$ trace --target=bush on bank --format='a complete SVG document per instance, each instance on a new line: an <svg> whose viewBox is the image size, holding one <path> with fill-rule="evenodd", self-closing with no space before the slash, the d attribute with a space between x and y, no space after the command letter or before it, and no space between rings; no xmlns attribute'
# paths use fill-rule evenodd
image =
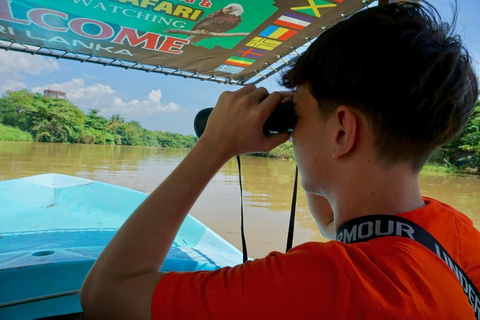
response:
<svg viewBox="0 0 480 320"><path fill-rule="evenodd" d="M286 160L294 160L293 147L292 141L288 141L283 144L275 148L269 152L267 153L254 153L253 155L264 157L274 158L278 158Z"/></svg>
<svg viewBox="0 0 480 320"><path fill-rule="evenodd" d="M33 141L33 138L31 134L27 132L25 132L17 128L12 127L3 125L4 124L0 124L0 140L3 141Z"/></svg>

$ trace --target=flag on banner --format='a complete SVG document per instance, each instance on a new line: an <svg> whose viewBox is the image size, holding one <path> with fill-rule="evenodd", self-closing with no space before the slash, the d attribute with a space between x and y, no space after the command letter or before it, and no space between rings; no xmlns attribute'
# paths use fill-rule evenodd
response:
<svg viewBox="0 0 480 320"><path fill-rule="evenodd" d="M268 27L263 31L259 34L261 36L280 40L285 41L297 33L297 32L286 28L275 26L274 27L273 25Z"/></svg>
<svg viewBox="0 0 480 320"><path fill-rule="evenodd" d="M222 64L220 66L215 69L215 71L217 71L232 74L237 74L243 71L246 68L234 66Z"/></svg>
<svg viewBox="0 0 480 320"><path fill-rule="evenodd" d="M238 50L235 54L235 55L247 58L258 59L256 58L262 57L267 53L269 52L267 51L266 51L258 49L243 47L242 49Z"/></svg>
<svg viewBox="0 0 480 320"><path fill-rule="evenodd" d="M314 22L315 18L294 12L290 11L283 15L278 19L274 22L274 24L286 27L292 28L297 30L301 30L307 26Z"/></svg>
<svg viewBox="0 0 480 320"><path fill-rule="evenodd" d="M225 64L238 66L243 67L247 67L254 63L257 60L245 58L233 56L232 56L224 62Z"/></svg>
<svg viewBox="0 0 480 320"><path fill-rule="evenodd" d="M324 0L305 0L308 1L308 5L289 8L292 10L298 11L309 15L317 17L321 17L321 14L319 9L322 9L322 13L324 13L332 8L338 6L336 5Z"/></svg>
<svg viewBox="0 0 480 320"><path fill-rule="evenodd" d="M262 49L267 50L272 50L282 43L281 41L278 41L270 39L259 37L254 37L253 39L249 41L246 45L250 47Z"/></svg>

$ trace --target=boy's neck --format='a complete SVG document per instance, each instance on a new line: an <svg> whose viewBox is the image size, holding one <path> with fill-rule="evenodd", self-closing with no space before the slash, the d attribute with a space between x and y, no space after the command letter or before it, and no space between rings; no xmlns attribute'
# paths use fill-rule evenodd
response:
<svg viewBox="0 0 480 320"><path fill-rule="evenodd" d="M418 173L414 173L406 166L398 165L390 169L386 170L382 168L376 167L363 168L363 170L356 170L350 173L344 172L342 181L338 181L337 187L329 197L330 203L334 212L335 230L349 220L362 216L380 214L390 214L392 215L411 211L425 206L419 188Z"/></svg>

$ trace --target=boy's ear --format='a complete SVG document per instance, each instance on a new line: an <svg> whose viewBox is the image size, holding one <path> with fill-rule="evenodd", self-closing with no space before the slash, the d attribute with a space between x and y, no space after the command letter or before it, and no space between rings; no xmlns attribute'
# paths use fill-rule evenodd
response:
<svg viewBox="0 0 480 320"><path fill-rule="evenodd" d="M334 138L335 139L332 157L335 159L337 159L349 153L352 149L355 143L357 136L357 125L359 120L356 115L352 110L352 109L344 105L340 105L337 109L335 113L334 118L336 130Z"/></svg>

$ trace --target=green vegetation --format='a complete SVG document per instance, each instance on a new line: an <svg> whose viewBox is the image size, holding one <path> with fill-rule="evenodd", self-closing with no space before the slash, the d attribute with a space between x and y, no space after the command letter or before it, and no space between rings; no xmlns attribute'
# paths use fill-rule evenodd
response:
<svg viewBox="0 0 480 320"><path fill-rule="evenodd" d="M111 116L109 120L99 115L100 109L90 109L88 114L84 114L79 108L66 100L60 99L45 98L40 94L28 92L26 89L18 91L8 91L0 100L0 140L13 141L28 141L51 142L117 145L130 145L181 148L191 148L198 139L192 135L185 136L176 133L157 131L151 131L144 128L136 121L127 122L118 114Z"/></svg>
<svg viewBox="0 0 480 320"><path fill-rule="evenodd" d="M452 166L462 171L477 172L480 170L480 101L477 101L475 108L466 126L460 135L455 139L437 151L432 157L430 161L435 164L447 164L447 166Z"/></svg>
<svg viewBox="0 0 480 320"><path fill-rule="evenodd" d="M422 171L434 172L443 173L459 173L463 171L449 164L441 165L429 163L427 163L422 169Z"/></svg>
<svg viewBox="0 0 480 320"><path fill-rule="evenodd" d="M7 126L0 124L0 141L33 141L33 138L31 134L27 132L25 132L17 128Z"/></svg>
<svg viewBox="0 0 480 320"><path fill-rule="evenodd" d="M253 155L272 158L278 158L286 160L293 160L294 158L293 149L293 145L291 141L288 141L283 144L275 148L274 149L267 153L254 153Z"/></svg>

